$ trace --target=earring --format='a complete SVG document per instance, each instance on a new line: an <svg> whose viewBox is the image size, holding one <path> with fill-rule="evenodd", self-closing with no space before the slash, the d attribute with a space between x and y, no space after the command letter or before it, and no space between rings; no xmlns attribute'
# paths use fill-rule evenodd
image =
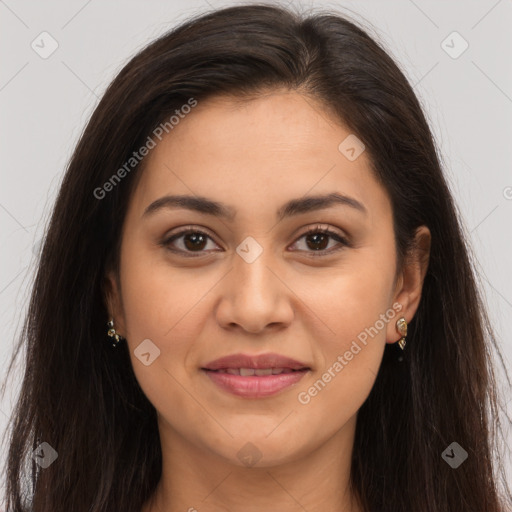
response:
<svg viewBox="0 0 512 512"><path fill-rule="evenodd" d="M112 318L108 321L107 325L109 329L107 333L109 337L114 338L112 341L112 345L113 347L117 347L120 342L123 338L115 331L113 318Z"/></svg>
<svg viewBox="0 0 512 512"><path fill-rule="evenodd" d="M396 323L397 330L401 336L401 337L398 341L398 343L399 347L403 350L405 349L407 332L407 324L406 320L402 316Z"/></svg>

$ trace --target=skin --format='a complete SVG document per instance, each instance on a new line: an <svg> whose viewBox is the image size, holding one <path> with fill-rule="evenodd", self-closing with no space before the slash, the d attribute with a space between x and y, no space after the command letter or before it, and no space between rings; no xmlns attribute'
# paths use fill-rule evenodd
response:
<svg viewBox="0 0 512 512"><path fill-rule="evenodd" d="M371 174L367 152L350 162L337 148L351 132L311 98L294 91L275 90L244 103L226 96L201 102L146 156L145 169L131 199L123 227L119 284L112 273L108 274L108 306L118 332L127 340L136 377L148 398L156 408L163 455L162 477L153 499L146 503L143 512L172 511L320 511L331 510L355 512L363 511L349 487L350 463L358 410L372 390L386 344L399 340L395 321L402 316L409 322L417 311L428 260L431 233L423 226L417 232L418 246L402 269L397 269L391 204L387 193ZM303 362L312 369L300 382L274 396L255 399L240 398L220 390L199 368L217 358L239 352L250 354L276 352ZM144 217L145 207L166 194L188 194L210 198L236 209L235 219L229 220L185 209L162 209ZM299 403L298 394L308 390L349 348L360 333L374 325L395 303L402 308L361 349L307 404ZM343 204L276 221L276 212L287 200L332 192L348 195L365 205L366 214ZM209 235L197 251L185 235L164 247L161 242L190 224ZM254 238L264 251L250 264L235 251L248 235ZM320 243L303 234L318 225L335 231L351 243L347 247L331 237ZM133 352L147 338L160 350L160 355L146 367ZM236 454L249 442L251 454L262 456L254 466L248 466Z"/></svg>

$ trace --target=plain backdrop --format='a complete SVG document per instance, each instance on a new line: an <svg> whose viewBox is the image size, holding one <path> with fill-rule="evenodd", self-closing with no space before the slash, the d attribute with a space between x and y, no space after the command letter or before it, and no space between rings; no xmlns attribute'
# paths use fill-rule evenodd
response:
<svg viewBox="0 0 512 512"><path fill-rule="evenodd" d="M1 131L0 243L1 251L0 280L0 319L2 330L0 349L2 381L25 312L35 265L35 254L67 163L80 134L108 83L137 50L190 15L224 6L247 3L211 0L138 1L88 0L50 0L44 1L0 0L0 87ZM414 87L433 129L448 178L478 263L478 272L508 371L512 371L512 165L512 2L508 0L429 1L425 0L294 2L305 9L330 8L346 14L369 30L393 56ZM19 385L20 364L9 384L9 392L0 404L0 434L4 431ZM504 377L500 372L501 391L512 398ZM512 446L512 435L509 431L507 443ZM507 401L510 416L512 401Z"/></svg>

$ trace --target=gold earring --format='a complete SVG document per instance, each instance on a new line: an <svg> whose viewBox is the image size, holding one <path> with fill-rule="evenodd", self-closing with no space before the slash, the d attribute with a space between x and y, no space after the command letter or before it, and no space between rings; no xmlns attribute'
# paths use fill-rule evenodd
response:
<svg viewBox="0 0 512 512"><path fill-rule="evenodd" d="M397 330L401 336L401 337L398 341L398 343L399 347L403 350L405 349L407 332L407 324L406 320L402 316L396 323Z"/></svg>
<svg viewBox="0 0 512 512"><path fill-rule="evenodd" d="M114 322L112 317L108 322L107 324L108 328L109 328L107 333L109 337L114 338L112 341L112 345L113 347L117 347L120 342L123 338L117 333L114 327Z"/></svg>

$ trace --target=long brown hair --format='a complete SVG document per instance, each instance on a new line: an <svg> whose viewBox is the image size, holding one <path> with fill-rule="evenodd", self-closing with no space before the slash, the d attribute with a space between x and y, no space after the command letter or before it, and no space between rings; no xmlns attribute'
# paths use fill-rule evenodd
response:
<svg viewBox="0 0 512 512"><path fill-rule="evenodd" d="M491 358L495 339L480 296L470 253L438 156L432 133L410 84L387 52L361 27L340 14L319 12L305 16L283 8L255 4L224 9L194 17L147 46L123 68L102 97L79 141L65 174L42 248L26 320L10 367L23 347L25 351L25 370L21 392L11 420L7 469L7 512L88 512L139 511L159 482L162 459L155 410L138 385L125 344L113 353L106 336L107 315L103 287L106 270L118 268L121 228L130 197L145 162L137 165L101 199L96 193L130 158L160 123L192 98L199 102L225 92L241 98L284 86L318 99L362 140L371 159L372 170L392 200L397 256L402 263L418 226L427 225L432 233L430 262L419 308L409 327L408 342L403 361L397 361L394 345L387 345L374 387L359 411L350 479L367 512L502 512L511 495L506 483L500 498L499 473L492 461L500 460L494 448L499 428L499 403ZM462 465L455 470L442 459L442 452L455 440L469 455ZM44 470L31 457L33 451L45 441L58 453L58 459Z"/></svg>

